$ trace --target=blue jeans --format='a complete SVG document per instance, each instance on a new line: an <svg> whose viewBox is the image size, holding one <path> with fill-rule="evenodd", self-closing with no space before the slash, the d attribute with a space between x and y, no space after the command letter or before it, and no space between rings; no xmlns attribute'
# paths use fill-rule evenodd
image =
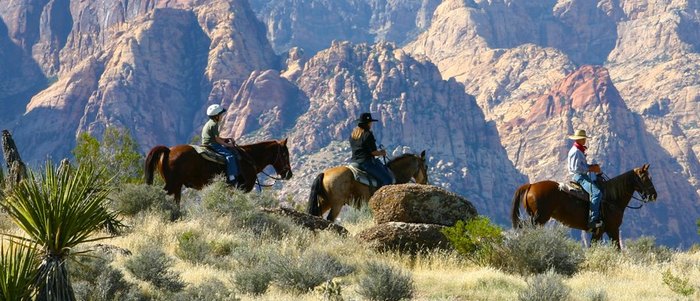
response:
<svg viewBox="0 0 700 301"><path fill-rule="evenodd" d="M590 209L591 213L590 215L589 222L595 222L601 220L600 207L602 196L601 191L598 186L588 175L577 174L573 176L573 180L580 184L585 191L589 193L590 197L591 204Z"/></svg>
<svg viewBox="0 0 700 301"><path fill-rule="evenodd" d="M377 179L379 183L377 188L389 184L393 184L395 180L393 175L391 171L383 164L377 159L373 158L364 162L360 164L361 168Z"/></svg>
<svg viewBox="0 0 700 301"><path fill-rule="evenodd" d="M227 164L226 163L227 171L226 169L227 177L227 181L233 181L232 177L238 177L239 171L237 156L229 149L217 143L212 143L210 146L214 151L224 156L226 160Z"/></svg>

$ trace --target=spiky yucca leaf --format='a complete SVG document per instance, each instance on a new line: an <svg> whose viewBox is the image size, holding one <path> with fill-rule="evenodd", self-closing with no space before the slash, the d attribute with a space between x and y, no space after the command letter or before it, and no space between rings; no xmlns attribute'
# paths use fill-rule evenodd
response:
<svg viewBox="0 0 700 301"><path fill-rule="evenodd" d="M112 220L115 215L107 210L105 204L109 191L107 184L99 171L89 165L82 165L75 169L59 169L49 162L46 166L44 173L39 175L31 173L29 178L13 188L1 204L16 224L25 232L28 238L15 237L38 244L42 251L38 282L40 288L38 300L75 300L67 269L67 257L78 254L72 251L78 244L109 238L105 236L92 237L107 222Z"/></svg>
<svg viewBox="0 0 700 301"><path fill-rule="evenodd" d="M31 300L34 292L33 286L35 283L38 271L39 259L39 254L35 247L30 246L10 240L8 239L4 245L0 240L0 300L17 301Z"/></svg>

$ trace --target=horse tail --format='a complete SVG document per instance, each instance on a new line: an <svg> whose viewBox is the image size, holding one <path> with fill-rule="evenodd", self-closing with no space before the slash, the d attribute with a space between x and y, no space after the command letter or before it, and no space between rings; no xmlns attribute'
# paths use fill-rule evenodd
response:
<svg viewBox="0 0 700 301"><path fill-rule="evenodd" d="M158 165L158 162L167 162L169 158L169 154L170 150L165 146L160 145L151 149L145 160L145 178L146 184L150 185L153 184L155 166ZM167 175L167 164L160 164L161 172L163 175Z"/></svg>
<svg viewBox="0 0 700 301"><path fill-rule="evenodd" d="M527 193L530 187L530 184L526 184L519 187L514 194L512 201L511 218L513 228L520 228L522 225L520 219L520 204L522 199L527 196Z"/></svg>
<svg viewBox="0 0 700 301"><path fill-rule="evenodd" d="M321 214L320 210L319 201L319 196L323 198L327 199L325 190L323 184L324 173L320 173L315 179L311 187L307 210L307 213L315 216L319 216Z"/></svg>

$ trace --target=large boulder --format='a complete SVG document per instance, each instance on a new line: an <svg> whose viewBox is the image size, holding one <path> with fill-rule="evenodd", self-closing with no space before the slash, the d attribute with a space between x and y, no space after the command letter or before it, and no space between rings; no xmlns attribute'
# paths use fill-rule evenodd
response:
<svg viewBox="0 0 700 301"><path fill-rule="evenodd" d="M293 209L282 207L276 208L262 208L261 210L266 213L289 217L294 223L313 231L318 230L328 230L344 236L348 234L348 231L343 227L319 217L297 211Z"/></svg>
<svg viewBox="0 0 700 301"><path fill-rule="evenodd" d="M410 223L433 224L452 226L459 220L468 220L478 215L474 206L463 197L435 186L412 184L387 185L380 189L371 197L369 204L374 213L375 223L380 224L390 222L401 222Z"/></svg>
<svg viewBox="0 0 700 301"><path fill-rule="evenodd" d="M377 225L362 231L356 235L358 239L368 243L371 248L381 251L397 251L411 253L415 254L424 251L436 249L446 249L450 247L449 241L441 231L445 226L433 224L420 224L396 222L390 222Z"/></svg>

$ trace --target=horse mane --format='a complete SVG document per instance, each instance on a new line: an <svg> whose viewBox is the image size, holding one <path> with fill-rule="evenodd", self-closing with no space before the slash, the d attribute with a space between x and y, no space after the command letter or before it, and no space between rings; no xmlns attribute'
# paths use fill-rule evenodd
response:
<svg viewBox="0 0 700 301"><path fill-rule="evenodd" d="M624 194L628 193L630 184L630 176L634 174L634 168L613 178L604 183L604 199L607 201L614 201L621 200ZM634 193L633 189L631 193Z"/></svg>
<svg viewBox="0 0 700 301"><path fill-rule="evenodd" d="M388 166L393 164L397 162L398 161L402 160L409 157L417 157L417 155L410 153L406 153L404 154L403 154L390 160L386 165Z"/></svg>

